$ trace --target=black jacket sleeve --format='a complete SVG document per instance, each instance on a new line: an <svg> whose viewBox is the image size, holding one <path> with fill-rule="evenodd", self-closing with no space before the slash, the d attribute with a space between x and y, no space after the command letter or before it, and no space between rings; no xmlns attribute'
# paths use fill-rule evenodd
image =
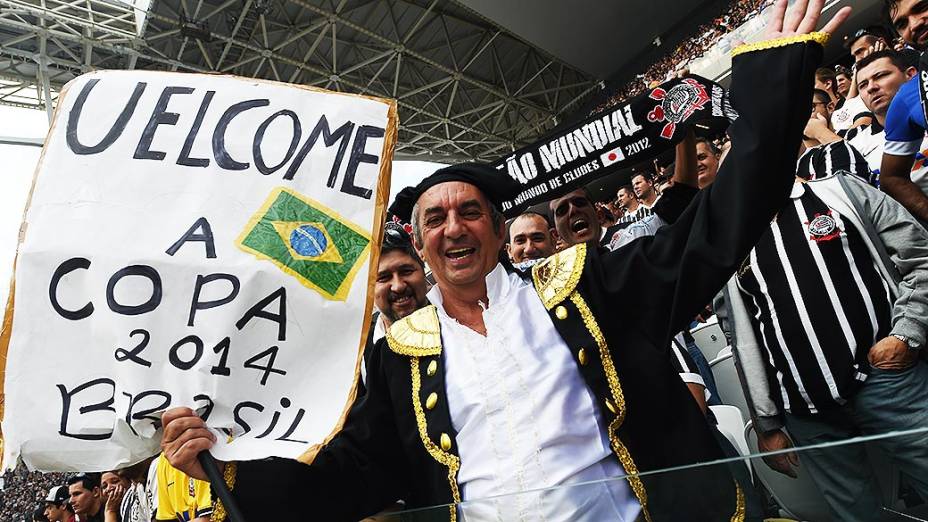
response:
<svg viewBox="0 0 928 522"><path fill-rule="evenodd" d="M236 481L232 491L247 521L288 520L298 513L312 513L312 518L319 520L358 520L376 513L405 497L407 467L404 463L402 448L397 434L381 359L386 341L377 343L370 353L367 393L359 398L349 412L343 430L320 451L310 466L296 460L277 458L237 463Z"/></svg>
<svg viewBox="0 0 928 522"><path fill-rule="evenodd" d="M654 205L653 212L668 224L674 224L700 191L699 189L682 183L676 183L664 190L661 196Z"/></svg>
<svg viewBox="0 0 928 522"><path fill-rule="evenodd" d="M624 312L630 324L639 325L655 346L668 347L670 337L687 325L723 286L755 244L787 197L793 182L803 128L810 114L814 71L822 58L822 48L818 43L808 42L749 52L733 58L732 104L741 116L729 127L732 148L713 185L701 191L673 225L661 228L655 236L642 238L611 253L591 253L590 268L601 271L597 279L614 303L631 303Z"/></svg>

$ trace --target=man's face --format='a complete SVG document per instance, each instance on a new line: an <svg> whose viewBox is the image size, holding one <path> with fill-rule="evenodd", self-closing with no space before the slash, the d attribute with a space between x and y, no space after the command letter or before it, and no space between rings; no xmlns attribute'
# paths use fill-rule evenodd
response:
<svg viewBox="0 0 928 522"><path fill-rule="evenodd" d="M833 109L833 105L830 99L826 96L824 97L814 94L813 97L813 105L812 110L813 114L819 114L825 118L826 120L830 122L831 114Z"/></svg>
<svg viewBox="0 0 928 522"><path fill-rule="evenodd" d="M51 503L47 503L45 508L44 513L47 518L52 522L61 522L66 520L65 514L67 510L64 508Z"/></svg>
<svg viewBox="0 0 928 522"><path fill-rule="evenodd" d="M899 0L890 11L890 17L894 28L902 39L907 43L921 50L925 50L928 45L928 0Z"/></svg>
<svg viewBox="0 0 928 522"><path fill-rule="evenodd" d="M632 185L635 192L639 199L646 200L653 194L653 183L649 181L642 175L637 175L632 180Z"/></svg>
<svg viewBox="0 0 928 522"><path fill-rule="evenodd" d="M510 242L508 246L508 252L513 263L520 263L525 261L546 258L554 253L554 245L547 222L540 215L528 214L515 218L510 227Z"/></svg>
<svg viewBox="0 0 928 522"><path fill-rule="evenodd" d="M554 215L556 229L558 234L566 244L570 246L599 239L601 228L593 204L581 188L551 202L550 207Z"/></svg>
<svg viewBox="0 0 928 522"><path fill-rule="evenodd" d="M101 495L100 487L96 487L91 490L84 488L83 482L78 482L69 486L70 502L75 512L82 515L94 515L92 511Z"/></svg>
<svg viewBox="0 0 928 522"><path fill-rule="evenodd" d="M831 81L829 80L825 81L819 80L817 76L814 81L814 87L816 88L831 93Z"/></svg>
<svg viewBox="0 0 928 522"><path fill-rule="evenodd" d="M476 284L482 284L486 276L498 264L498 256L504 242L506 224L500 220L499 226L494 226L488 201L476 187L468 183L455 181L443 183L433 186L420 196L417 207L422 244L415 245L420 255L428 264L441 288L456 287L469 288Z"/></svg>
<svg viewBox="0 0 928 522"><path fill-rule="evenodd" d="M841 73L836 75L837 88L838 92L842 97L846 97L849 91L851 86L849 77L843 73Z"/></svg>
<svg viewBox="0 0 928 522"><path fill-rule="evenodd" d="M888 58L880 58L860 69L857 74L859 92L862 100L868 109L875 114L882 115L886 114L893 98L898 90L914 73L914 68L908 75L902 71Z"/></svg>
<svg viewBox="0 0 928 522"><path fill-rule="evenodd" d="M633 192L630 192L624 188L620 188L617 193L617 202L622 208L627 209L636 198Z"/></svg>
<svg viewBox="0 0 928 522"><path fill-rule="evenodd" d="M717 156L705 142L698 142L696 146L697 170L698 177L697 182L699 188L702 189L714 182L719 166L719 160Z"/></svg>
<svg viewBox="0 0 928 522"><path fill-rule="evenodd" d="M423 267L411 256L400 250L392 250L381 255L379 262L377 276L375 283L374 295L375 307L391 321L396 321L423 307L426 303L427 284Z"/></svg>
<svg viewBox="0 0 928 522"><path fill-rule="evenodd" d="M850 53L854 58L855 62L859 62L877 42L881 41L883 39L870 35L859 37L850 47Z"/></svg>

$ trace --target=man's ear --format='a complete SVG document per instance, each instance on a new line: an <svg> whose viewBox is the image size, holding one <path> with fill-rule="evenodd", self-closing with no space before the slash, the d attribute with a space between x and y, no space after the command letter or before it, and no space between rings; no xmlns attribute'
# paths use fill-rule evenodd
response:
<svg viewBox="0 0 928 522"><path fill-rule="evenodd" d="M911 79L913 77L917 74L917 69L914 67L908 67L904 72L905 75L907 79Z"/></svg>
<svg viewBox="0 0 928 522"><path fill-rule="evenodd" d="M418 242L414 234L410 234L411 245L414 249L421 260L426 261L424 249Z"/></svg>
<svg viewBox="0 0 928 522"><path fill-rule="evenodd" d="M558 241L559 237L558 233L555 227L551 227L549 230L550 236L552 240L552 242L556 243Z"/></svg>

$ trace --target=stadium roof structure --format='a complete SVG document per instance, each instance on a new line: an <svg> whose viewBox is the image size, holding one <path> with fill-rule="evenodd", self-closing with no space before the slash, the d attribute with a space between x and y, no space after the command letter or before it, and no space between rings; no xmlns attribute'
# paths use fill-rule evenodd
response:
<svg viewBox="0 0 928 522"><path fill-rule="evenodd" d="M0 104L50 109L61 86L79 74L96 69L133 69L228 73L394 98L399 101L401 126L397 157L450 161L467 158L495 159L545 133L601 89L606 69L593 63L605 52L613 64L622 61L624 55L601 47L615 44L613 34L583 34L578 19L621 15L618 7L590 0L578 1L576 14L563 7L575 3L541 0L533 3L460 0L0 0ZM623 31L638 24L646 48L656 28L646 15L669 0L623 1ZM599 38L595 53L583 52L583 46L571 45L555 31L559 18L580 45ZM676 19L693 13L682 4L701 6L718 1L671 1ZM602 31L600 20L591 28Z"/></svg>
<svg viewBox="0 0 928 522"><path fill-rule="evenodd" d="M463 159L495 160L587 110L611 76L628 76L647 65L721 11L730 0L625 0L621 2L542 0L519 2L508 0L0 0L0 104L51 109L60 87L79 74L96 69L136 69L227 73L393 98L399 101L400 133L396 158L452 162Z"/></svg>

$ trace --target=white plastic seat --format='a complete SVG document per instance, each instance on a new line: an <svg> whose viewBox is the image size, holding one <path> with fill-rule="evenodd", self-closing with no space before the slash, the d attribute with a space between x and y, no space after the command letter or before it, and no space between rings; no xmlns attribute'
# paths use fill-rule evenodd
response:
<svg viewBox="0 0 928 522"><path fill-rule="evenodd" d="M727 340L721 328L716 321L710 321L691 330L691 334L697 346L709 362L717 357L719 353L727 344Z"/></svg>
<svg viewBox="0 0 928 522"><path fill-rule="evenodd" d="M801 465L796 468L797 478L792 478L773 470L759 458L754 461L753 467L758 478L768 491L787 517L798 520L813 521L827 521L832 519L824 498L816 485L805 471ZM753 424L749 422L745 428L745 438L752 454L758 454L757 436L753 428ZM802 456L800 452L799 457L801 462Z"/></svg>
<svg viewBox="0 0 928 522"><path fill-rule="evenodd" d="M710 366L715 382L718 393L723 404L736 407L740 412L743 419L750 419L750 411L748 407L747 400L744 394L735 365L733 354L730 346L727 346L719 352L717 357L710 361Z"/></svg>

